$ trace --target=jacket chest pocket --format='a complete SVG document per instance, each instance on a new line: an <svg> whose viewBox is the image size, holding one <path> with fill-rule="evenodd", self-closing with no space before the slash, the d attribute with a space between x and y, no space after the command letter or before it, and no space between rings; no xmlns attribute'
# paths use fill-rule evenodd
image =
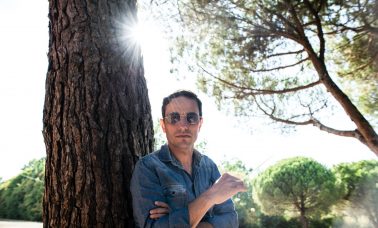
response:
<svg viewBox="0 0 378 228"><path fill-rule="evenodd" d="M188 199L187 192L184 186L180 185L169 185L164 188L164 194L168 202L167 202L171 208L172 209L176 209L184 207L188 205Z"/></svg>

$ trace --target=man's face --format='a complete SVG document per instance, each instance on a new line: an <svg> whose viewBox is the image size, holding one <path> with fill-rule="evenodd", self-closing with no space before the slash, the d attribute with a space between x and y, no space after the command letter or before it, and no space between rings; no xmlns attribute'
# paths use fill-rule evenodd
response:
<svg viewBox="0 0 378 228"><path fill-rule="evenodd" d="M202 124L202 118L199 117L199 110L196 101L185 97L177 97L172 100L166 107L165 114L167 118L161 120L160 123L163 130L165 132L170 149L193 150L194 144L196 140ZM198 121L192 121L198 114ZM170 120L174 120L170 124ZM189 115L187 119L188 113Z"/></svg>

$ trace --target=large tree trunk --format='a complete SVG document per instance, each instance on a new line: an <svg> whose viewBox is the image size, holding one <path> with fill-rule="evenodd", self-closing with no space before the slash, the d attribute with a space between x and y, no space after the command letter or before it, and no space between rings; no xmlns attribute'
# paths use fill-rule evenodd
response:
<svg viewBox="0 0 378 228"><path fill-rule="evenodd" d="M345 136L349 137L353 137L357 139L368 147L372 151L378 156L378 136L373 127L352 102L349 98L336 84L332 79L328 73L325 63L317 58L315 52L313 52L308 55L310 55L313 63L318 74L320 79L325 87L339 103L345 112L356 125L357 129L352 132L350 131L346 132L338 131L337 135ZM322 130L335 134L335 132L327 129L323 127L318 127Z"/></svg>
<svg viewBox="0 0 378 228"><path fill-rule="evenodd" d="M69 1L61 0L49 0L50 33L49 54L49 66L47 75L43 122L43 132L47 153L43 213L44 227L133 227L131 200L129 186L132 170L138 157L150 152L153 146L153 126L140 49L132 44L120 42L121 32L119 23L125 20L132 22L136 22L136 0Z"/></svg>

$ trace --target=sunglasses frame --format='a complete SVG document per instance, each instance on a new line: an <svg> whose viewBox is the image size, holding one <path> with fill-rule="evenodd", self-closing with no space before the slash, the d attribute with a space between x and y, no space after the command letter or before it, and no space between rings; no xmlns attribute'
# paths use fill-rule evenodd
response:
<svg viewBox="0 0 378 228"><path fill-rule="evenodd" d="M195 112L189 112L185 114L181 114L177 112L172 112L168 114L164 117L164 120L166 120L166 122L172 125L175 125L182 121L184 119L187 124L191 125L195 125L199 123L202 117L197 113ZM175 122L174 120L171 119L173 118L172 115L177 115L174 117L177 117L178 115L179 119ZM197 116L195 117L197 118L195 122L191 122L190 120L193 116ZM184 117L186 118L181 118Z"/></svg>

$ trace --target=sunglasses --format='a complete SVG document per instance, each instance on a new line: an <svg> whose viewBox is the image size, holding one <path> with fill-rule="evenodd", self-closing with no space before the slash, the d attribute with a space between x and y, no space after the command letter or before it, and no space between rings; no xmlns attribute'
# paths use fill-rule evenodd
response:
<svg viewBox="0 0 378 228"><path fill-rule="evenodd" d="M182 116L187 121L185 122L191 125L194 125L199 123L200 118L198 114L194 112L190 112L185 115L186 114L182 115L181 114L177 112L174 112L167 114L164 118L168 123L174 125L180 122Z"/></svg>

